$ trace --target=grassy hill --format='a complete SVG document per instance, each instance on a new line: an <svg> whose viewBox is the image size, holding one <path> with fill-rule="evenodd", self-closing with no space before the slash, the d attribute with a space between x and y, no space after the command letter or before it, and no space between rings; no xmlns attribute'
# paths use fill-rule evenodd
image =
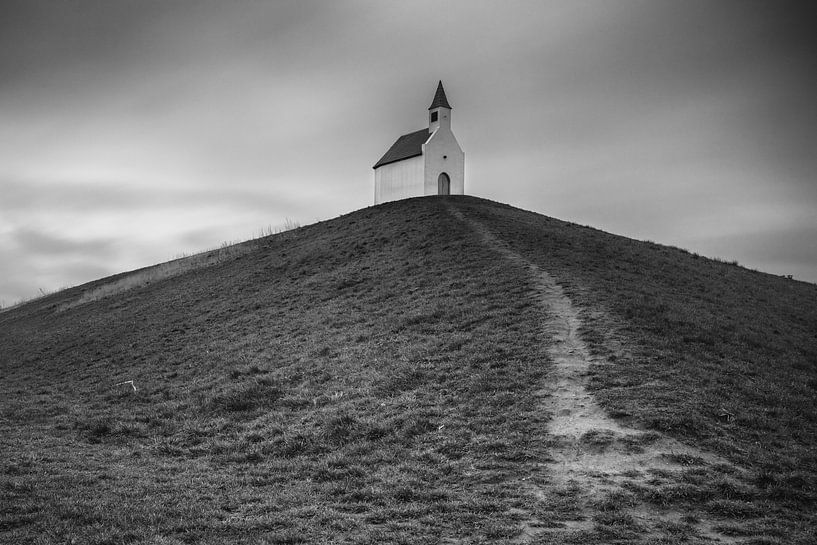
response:
<svg viewBox="0 0 817 545"><path fill-rule="evenodd" d="M716 543L814 543L817 515L817 286L756 272L673 248L624 238L473 197L434 197L390 203L245 244L174 267L126 273L67 290L0 313L0 543ZM548 403L556 339L544 325L559 317L540 299L534 272L552 277L578 312L582 342L593 355L585 383L607 415L634 433L625 449L638 453L659 441L676 441L700 451L699 457L675 451L672 468L646 467L589 494L579 482L561 483L557 453L565 450L548 430L555 416ZM603 458L615 449L598 434L585 434L576 446Z"/></svg>

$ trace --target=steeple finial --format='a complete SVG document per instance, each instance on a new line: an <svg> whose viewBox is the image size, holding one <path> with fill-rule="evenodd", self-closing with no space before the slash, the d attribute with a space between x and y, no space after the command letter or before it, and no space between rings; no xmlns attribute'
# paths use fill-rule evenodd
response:
<svg viewBox="0 0 817 545"><path fill-rule="evenodd" d="M427 109L431 110L440 107L444 107L449 109L453 109L448 102L441 80L440 80L430 107Z"/></svg>

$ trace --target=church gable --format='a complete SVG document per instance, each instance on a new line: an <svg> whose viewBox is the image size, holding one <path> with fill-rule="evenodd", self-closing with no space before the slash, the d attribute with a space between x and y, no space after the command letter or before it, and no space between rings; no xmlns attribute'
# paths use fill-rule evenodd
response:
<svg viewBox="0 0 817 545"><path fill-rule="evenodd" d="M442 152L452 147L457 151L462 152L461 148L454 135L450 130L439 130L432 133L429 139L424 143L426 152L429 153L431 149L439 147Z"/></svg>

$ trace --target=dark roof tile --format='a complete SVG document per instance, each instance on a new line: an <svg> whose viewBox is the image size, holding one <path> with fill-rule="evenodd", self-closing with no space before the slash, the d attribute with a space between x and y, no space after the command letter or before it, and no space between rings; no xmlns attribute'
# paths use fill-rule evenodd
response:
<svg viewBox="0 0 817 545"><path fill-rule="evenodd" d="M402 136L397 139L397 140L373 167L375 169L381 166L409 158L417 156L422 154L422 145L428 140L430 133L428 129L422 129Z"/></svg>

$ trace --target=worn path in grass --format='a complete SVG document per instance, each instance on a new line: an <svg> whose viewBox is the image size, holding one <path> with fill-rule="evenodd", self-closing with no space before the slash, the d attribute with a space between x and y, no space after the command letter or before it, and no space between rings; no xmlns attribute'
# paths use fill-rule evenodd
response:
<svg viewBox="0 0 817 545"><path fill-rule="evenodd" d="M549 469L549 484L537 485L533 479L520 479L520 486L524 486L543 508L553 508L555 496L566 514L560 528L545 527L536 517L534 508L524 518L518 542L585 542L608 538L623 538L632 543L675 538L690 543L741 543L738 539L719 533L716 529L718 522L696 508L661 507L639 499L652 490L657 491L683 483L683 473L695 467L716 467L729 474L740 474L739 470L721 458L686 445L655 432L646 432L626 427L607 416L587 389L590 366L607 364L593 357L578 334L582 323L577 309L549 274L510 248L478 221L467 217L454 207L449 205L450 213L470 226L487 245L506 259L528 270L533 288L547 317L543 325L545 335L551 342L548 351L552 367L542 388L537 391L541 405L551 416L548 429L551 440L550 460L544 465ZM604 531L612 526L619 535Z"/></svg>

